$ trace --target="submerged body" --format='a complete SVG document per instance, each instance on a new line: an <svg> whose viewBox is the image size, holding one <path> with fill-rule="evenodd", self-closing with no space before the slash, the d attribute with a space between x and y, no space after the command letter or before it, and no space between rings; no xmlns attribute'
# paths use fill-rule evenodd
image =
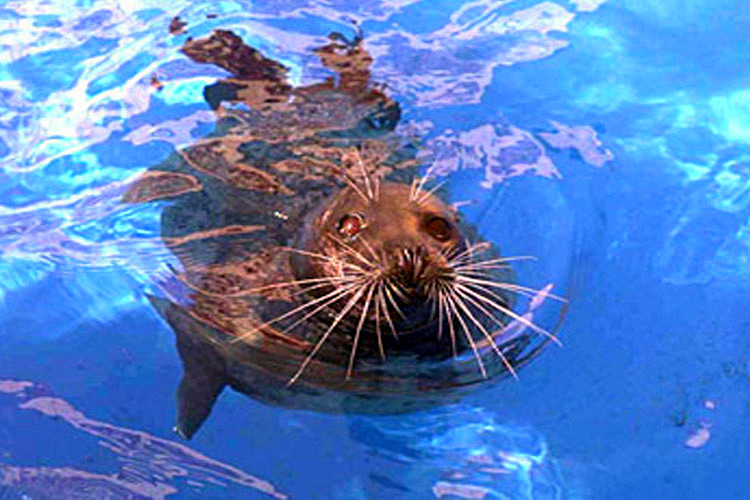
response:
<svg viewBox="0 0 750 500"><path fill-rule="evenodd" d="M133 201L174 198L161 217L163 238L183 267L162 285L163 297L151 300L174 330L185 373L178 392L178 432L187 439L194 434L208 415L215 400L226 385L267 403L326 411L396 413L451 402L462 394L462 388L502 373L511 373L545 344L534 341L541 329L512 311L514 295L524 288L514 284L508 260L502 259L415 175L415 163L399 149L399 140L392 132L400 114L397 103L368 85L370 59L358 39L343 44L341 35L317 51L325 65L338 73L338 80L294 89L285 82L283 66L260 55L229 32L216 31L210 38L188 42L182 51L198 62L211 62L231 71L234 76L206 88L205 96L220 118L215 134L184 149L144 177L128 197ZM508 335L506 329L511 320L532 330ZM231 107L238 102L250 109Z"/></svg>

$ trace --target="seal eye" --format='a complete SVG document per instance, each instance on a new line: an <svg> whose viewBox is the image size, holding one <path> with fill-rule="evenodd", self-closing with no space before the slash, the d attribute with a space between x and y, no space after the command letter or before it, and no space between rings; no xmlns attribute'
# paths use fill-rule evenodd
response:
<svg viewBox="0 0 750 500"><path fill-rule="evenodd" d="M347 238L354 238L365 226L364 216L363 215L356 213L344 215L339 221L338 226L338 232Z"/></svg>
<svg viewBox="0 0 750 500"><path fill-rule="evenodd" d="M447 241L451 238L452 234L451 226L447 220L441 217L433 217L428 219L425 225L425 229L432 237L441 242Z"/></svg>

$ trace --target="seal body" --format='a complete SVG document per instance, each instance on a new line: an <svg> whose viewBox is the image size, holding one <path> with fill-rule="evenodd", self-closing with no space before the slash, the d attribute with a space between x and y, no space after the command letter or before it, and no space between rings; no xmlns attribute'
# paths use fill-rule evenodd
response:
<svg viewBox="0 0 750 500"><path fill-rule="evenodd" d="M513 317L512 268L416 176L416 161L393 131L401 113L398 104L368 84L370 59L357 36L352 42L334 33L330 44L316 50L324 65L337 73L337 79L295 89L285 80L286 68L242 43L232 32L217 31L208 38L188 41L183 50L193 61L218 64L233 75L206 88L205 97L218 119L215 133L184 148L146 174L125 197L129 203L170 200L162 215L162 238L181 265L172 276L161 282L162 293L149 298L174 331L185 374L178 389L178 432L188 439L199 429L219 394L227 386L266 403L331 412L397 413L451 402L476 382L512 371L537 351L528 349L531 335L517 335L501 341L498 333Z"/></svg>
<svg viewBox="0 0 750 500"><path fill-rule="evenodd" d="M266 403L329 412L400 413L456 401L467 387L482 379L472 359L455 360L472 349L455 318L439 316L429 287L430 275L440 272L431 261L466 252L465 239L477 236L432 194L420 203L409 201L409 184L383 182L376 202L364 203L352 188L342 187L322 201L301 207L297 230L277 231L270 242L265 227L249 233L225 234L193 242L195 257L190 259L175 248L186 262L200 261L176 276L177 286L165 286L167 290L188 289L186 296L150 299L175 331L185 373L178 392L179 409L178 432L189 438L206 418L217 396L227 386ZM502 347L512 365L519 365L524 337ZM484 355L484 370L491 375L507 371L500 358ZM184 211L173 206L165 211L165 225L172 227L170 210ZM487 341L474 331L470 335L488 351ZM355 238L349 217L356 217L360 226ZM380 275L394 283L391 287L374 277ZM511 296L503 296L503 304L510 306ZM503 279L508 283L513 276L507 270ZM230 223L227 227L255 227ZM487 332L493 326L483 319Z"/></svg>

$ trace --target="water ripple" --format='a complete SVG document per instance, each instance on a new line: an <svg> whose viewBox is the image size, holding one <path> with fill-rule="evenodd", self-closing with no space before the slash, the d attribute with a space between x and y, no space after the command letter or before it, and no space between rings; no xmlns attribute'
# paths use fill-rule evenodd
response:
<svg viewBox="0 0 750 500"><path fill-rule="evenodd" d="M90 418L64 400L53 396L44 387L29 381L0 380L0 393L13 395L19 400L18 409L35 411L45 416L57 419L78 430L97 438L98 444L121 458L121 466L117 474L104 474L67 467L0 465L0 484L21 492L30 493L33 498L84 498L161 499L179 492L181 487L177 479L186 478L193 489L205 488L211 485L225 486L232 483L260 492L271 498L284 499L288 496L276 490L272 484L229 465L212 459L184 445L145 433L113 425Z"/></svg>

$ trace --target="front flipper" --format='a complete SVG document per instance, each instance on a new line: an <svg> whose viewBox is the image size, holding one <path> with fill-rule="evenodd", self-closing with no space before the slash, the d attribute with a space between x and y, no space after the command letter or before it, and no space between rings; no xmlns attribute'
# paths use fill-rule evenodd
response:
<svg viewBox="0 0 750 500"><path fill-rule="evenodd" d="M183 376L177 392L178 416L175 431L183 438L190 439L201 426L208 416L217 398L227 384L225 373L225 362L213 345L204 339L206 325L202 325L180 308L173 305L167 313L167 318L176 334L176 343L183 367Z"/></svg>
<svg viewBox="0 0 750 500"><path fill-rule="evenodd" d="M178 412L178 418L175 432L185 439L190 439L201 426L210 413L214 403L226 384L226 380L222 375L215 373L208 367L203 365L191 358L183 357L183 365L184 373L177 392Z"/></svg>
<svg viewBox="0 0 750 500"><path fill-rule="evenodd" d="M186 312L185 309L165 299L153 296L147 296L151 303L169 324L176 335L176 344L183 367L183 376L177 392L178 416L174 431L185 439L190 439L201 426L210 413L213 405L227 383L224 359L212 344L205 339L205 330L207 326L200 323Z"/></svg>

